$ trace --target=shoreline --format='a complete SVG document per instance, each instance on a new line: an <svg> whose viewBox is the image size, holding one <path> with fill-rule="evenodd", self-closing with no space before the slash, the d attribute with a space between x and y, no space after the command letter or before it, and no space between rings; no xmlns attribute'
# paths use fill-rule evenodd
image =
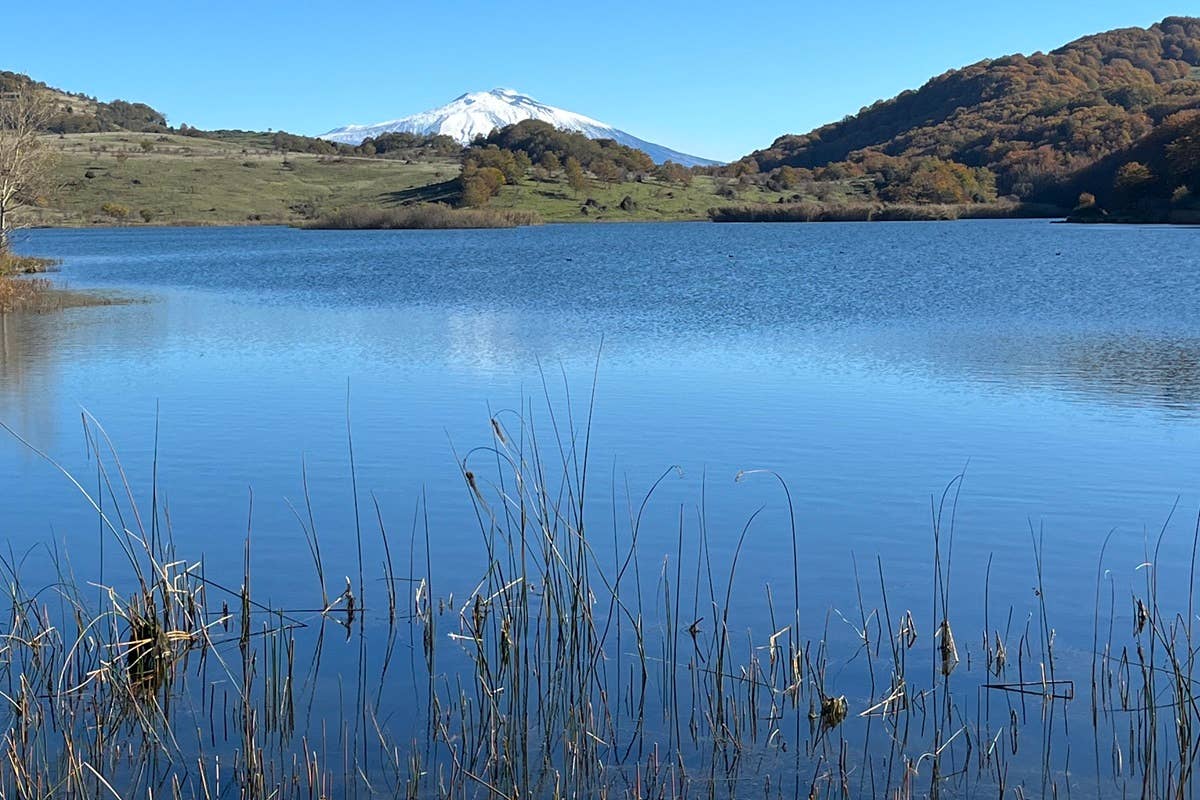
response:
<svg viewBox="0 0 1200 800"><path fill-rule="evenodd" d="M94 230L192 228L221 229L257 228L289 228L308 231L331 230L351 231L356 230L453 230L446 228L330 228L276 220L222 222L198 221L169 221L133 224L80 223L80 224L32 225L26 230ZM537 224L514 227L551 227L573 225L626 225L635 224L658 225L683 224L734 224L742 220L715 222L706 216L662 219L625 219L581 218L577 220L549 219ZM994 219L1067 221L1064 215L1056 215L966 216L955 218L899 219L877 216L867 219L820 219L787 221L806 224L811 223L864 222L879 223L912 221L925 222L953 222L977 219ZM458 228L458 230L500 230L506 228ZM744 221L750 224L765 223L765 221Z"/></svg>
<svg viewBox="0 0 1200 800"><path fill-rule="evenodd" d="M866 218L856 217L817 216L810 219L732 219L714 220L707 216L660 219L625 219L583 218L576 220L544 220L535 227L585 224L614 225L637 224L779 224L783 223L806 224L914 222L954 222L984 219L1047 220L1055 224L1084 225L1133 225L1175 227L1194 227L1200 224L1200 219L1178 219L1144 218L1133 216L1116 216L1101 218L1073 218L1069 211L1058 214L1041 213L1021 214L970 214L954 217L936 216L904 218L890 215L886 213L874 214ZM124 223L98 223L44 224L31 226L26 230L91 230L193 228L222 229L261 228L290 228L298 230L388 230L379 228L327 228L280 220L207 221L181 220L132 224ZM454 228L393 228L392 230L448 230ZM499 230L503 228L457 228L458 230L473 229Z"/></svg>

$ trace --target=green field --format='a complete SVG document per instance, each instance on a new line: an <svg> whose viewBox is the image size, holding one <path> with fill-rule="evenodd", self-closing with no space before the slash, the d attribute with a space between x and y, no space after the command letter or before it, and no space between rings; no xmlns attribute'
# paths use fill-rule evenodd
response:
<svg viewBox="0 0 1200 800"><path fill-rule="evenodd" d="M243 144L174 135L103 133L48 138L61 153L58 169L59 190L39 215L43 224L76 225L126 223L199 224L288 223L312 218L326 209L356 204L383 205L402 203L410 192L455 179L460 168L455 160L432 159L410 165L398 160L324 157L276 152L249 139Z"/></svg>
<svg viewBox="0 0 1200 800"><path fill-rule="evenodd" d="M46 137L46 142L59 152L58 191L34 214L36 224L61 226L171 224L195 225L288 224L309 221L323 214L354 206L385 208L416 202L454 202L457 192L458 160L425 156L418 160L324 156L280 152L271 148L271 134L248 133L213 139L186 136L114 132ZM532 210L548 221L640 221L705 219L708 208L733 203L775 203L786 195L698 175L688 187L649 179L607 184L593 178L585 191L574 192L560 175L552 177L528 175L518 184L504 186L490 204L495 208ZM827 183L820 186L821 197L802 195L805 201L850 202L862 197L865 188L853 183ZM635 205L628 211L619 207L627 195Z"/></svg>
<svg viewBox="0 0 1200 800"><path fill-rule="evenodd" d="M736 203L773 203L798 196L793 192L772 192L756 186L740 187L730 183L728 190L734 192L733 196L719 195L717 182L709 176L696 176L688 187L649 179L610 184L592 179L588 190L576 193L562 180L542 180L530 178L518 185L506 185L490 205L499 208L517 208L537 211L547 222L618 221L662 221L707 219L708 208ZM856 184L825 184L821 195L832 202L844 203L863 196ZM624 210L619 206L625 197L631 198L636 206L631 211ZM816 195L801 195L804 199L816 201Z"/></svg>

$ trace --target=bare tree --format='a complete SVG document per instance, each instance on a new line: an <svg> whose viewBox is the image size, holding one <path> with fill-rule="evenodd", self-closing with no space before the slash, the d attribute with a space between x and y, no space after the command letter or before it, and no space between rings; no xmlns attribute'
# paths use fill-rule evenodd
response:
<svg viewBox="0 0 1200 800"><path fill-rule="evenodd" d="M35 204L51 190L54 154L43 142L41 137L53 109L48 99L43 95L31 92L0 95L0 253L6 252L10 243L10 234L18 225L18 219L13 215L21 208Z"/></svg>

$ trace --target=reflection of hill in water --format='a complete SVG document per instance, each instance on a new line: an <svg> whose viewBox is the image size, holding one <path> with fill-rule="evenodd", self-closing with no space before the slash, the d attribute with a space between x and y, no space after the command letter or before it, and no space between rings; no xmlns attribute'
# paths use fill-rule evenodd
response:
<svg viewBox="0 0 1200 800"><path fill-rule="evenodd" d="M33 441L49 444L65 420L68 424L76 418L77 406L64 415L60 403L78 401L77 397L63 397L64 373L118 356L117 370L125 370L150 347L157 348L166 345L166 310L159 304L84 307L39 315L0 315L0 419ZM123 374L113 374L112 382L119 384Z"/></svg>
<svg viewBox="0 0 1200 800"><path fill-rule="evenodd" d="M1194 410L1200 406L1200 340L1155 341L1151 340L1102 340L1063 350L1064 364L1072 369L1066 374L1083 390L1106 392L1124 398L1138 398L1151 404L1179 410Z"/></svg>
<svg viewBox="0 0 1200 800"><path fill-rule="evenodd" d="M1157 408L1190 413L1200 410L1200 337L1142 333L1078 332L1058 335L1046 332L994 334L972 332L934 337L927 332L892 331L885 335L876 334L848 346L854 355L885 369L925 373L939 379L962 380L1019 389L1023 387L1049 390L1104 403Z"/></svg>
<svg viewBox="0 0 1200 800"><path fill-rule="evenodd" d="M45 317L0 314L0 419L21 432L49 433L53 430L52 413L48 408L47 398L53 396L56 372L54 362L57 355L57 346L53 340L54 326L45 325Z"/></svg>
<svg viewBox="0 0 1200 800"><path fill-rule="evenodd" d="M729 373L767 369L785 376L801 368L814 381L842 369L920 377L1013 387L1035 387L1103 402L1191 410L1197 404L1195 298L1200 292L1200 257L1188 232L1182 230L1069 226L1027 221L978 221L940 226L913 224L790 226L550 226L501 231L306 232L283 229L39 231L30 246L64 259L64 277L108 288L163 291L165 303L121 311L82 334L55 330L49 348L71 350L64 362L78 376L81 364L98 357L95 379L113 382L139 368L142 357L186 375L187 360L219 356L230 371L294 367L297 374L324 375L391 365L431 371L457 369L483 376L526 371L534 362L591 365L603 338L605 362L639 375L688 370L715 388L734 380Z"/></svg>
<svg viewBox="0 0 1200 800"><path fill-rule="evenodd" d="M1191 414L1200 408L1200 337L1183 333L1039 328L1021 331L1017 325L991 322L914 325L846 324L822 327L802 324L750 325L741 330L695 324L664 325L654 318L596 308L565 323L541 313L512 308L427 305L412 307L329 308L236 302L200 295L180 296L140 305L78 309L60 315L0 318L0 418L25 430L49 429L52 406L81 399L59 396L83 372L92 368L104 386L120 387L130 376L165 362L182 364L223 354L231 368L286 364L306 373L340 375L374 365L459 370L478 375L486 385L491 378L561 361L590 373L603 335L603 362L641 372L669 369L712 374L730 370L786 371L801 366L809 376L849 369L1011 390L1040 389L1096 403L1164 409Z"/></svg>

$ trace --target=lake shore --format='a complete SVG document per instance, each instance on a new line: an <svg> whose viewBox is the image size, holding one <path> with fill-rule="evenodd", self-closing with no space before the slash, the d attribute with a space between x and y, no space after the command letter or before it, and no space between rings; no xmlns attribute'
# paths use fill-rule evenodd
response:
<svg viewBox="0 0 1200 800"><path fill-rule="evenodd" d="M1063 221L1072 224L1112 224L1193 226L1200 225L1200 211L1190 209L1156 213L1115 213L1097 212L1085 209L1071 214Z"/></svg>
<svg viewBox="0 0 1200 800"><path fill-rule="evenodd" d="M529 225L622 224L654 224L757 222L843 222L954 221L972 219L1066 219L1067 211L1049 207L1017 212L1006 208L974 208L967 206L852 206L818 207L766 204L767 205L714 207L703 215L670 217L654 219L583 216L577 219L543 218L536 212L505 208L460 209L448 220L433 214L405 213L410 207L395 209L366 209L369 213L356 221L354 210L310 221L273 219L209 221L203 220L158 220L150 222L77 221L31 226L39 230L93 230L195 228L205 229L290 227L305 230L427 230L509 228Z"/></svg>

